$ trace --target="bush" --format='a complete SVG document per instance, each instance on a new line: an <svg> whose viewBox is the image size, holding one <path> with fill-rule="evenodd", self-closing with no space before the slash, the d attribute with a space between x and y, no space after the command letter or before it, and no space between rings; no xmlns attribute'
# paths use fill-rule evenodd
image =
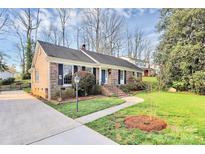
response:
<svg viewBox="0 0 205 154"><path fill-rule="evenodd" d="M132 91L146 90L144 89L146 89L146 85L141 81L137 81L139 82L136 82L124 85L121 85L120 88L123 92L128 93Z"/></svg>
<svg viewBox="0 0 205 154"><path fill-rule="evenodd" d="M31 88L23 88L23 92L24 91L28 93L31 93Z"/></svg>
<svg viewBox="0 0 205 154"><path fill-rule="evenodd" d="M79 71L78 73L77 71L73 77L72 82L73 87L75 88L74 78L77 74L80 78L79 87L78 86L79 90L79 95L82 96L86 96L92 93L90 92L93 90L91 90L96 84L95 76L91 73L84 71Z"/></svg>
<svg viewBox="0 0 205 154"><path fill-rule="evenodd" d="M1 79L0 85L9 85L13 83L14 83L15 79L16 78L10 78L2 80Z"/></svg>
<svg viewBox="0 0 205 154"><path fill-rule="evenodd" d="M32 79L31 78L31 74L29 73L25 73L23 74L22 75L22 80Z"/></svg>
<svg viewBox="0 0 205 154"><path fill-rule="evenodd" d="M66 89L65 92L65 96L69 98L71 98L75 97L75 90L70 88L71 89Z"/></svg>
<svg viewBox="0 0 205 154"><path fill-rule="evenodd" d="M172 83L172 87L176 89L178 91L182 91L186 90L186 86L185 82L181 81L175 81Z"/></svg>
<svg viewBox="0 0 205 154"><path fill-rule="evenodd" d="M89 93L93 95L98 95L102 93L101 90L101 89L100 85L96 84L97 85L94 85Z"/></svg>
<svg viewBox="0 0 205 154"><path fill-rule="evenodd" d="M198 94L203 94L204 96L205 92L205 71L198 71L194 73L190 79L189 83L190 85L191 90Z"/></svg>
<svg viewBox="0 0 205 154"><path fill-rule="evenodd" d="M64 90L62 89L61 91L62 99L67 99L76 97L75 96L75 90L72 88L68 88L70 89L66 89ZM55 97L58 98L60 97L60 89L56 92Z"/></svg>

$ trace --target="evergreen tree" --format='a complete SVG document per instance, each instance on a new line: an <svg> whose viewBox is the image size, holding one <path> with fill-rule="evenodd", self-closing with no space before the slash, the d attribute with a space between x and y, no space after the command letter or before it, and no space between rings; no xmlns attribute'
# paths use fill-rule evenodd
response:
<svg viewBox="0 0 205 154"><path fill-rule="evenodd" d="M158 27L159 32L162 33L161 39L155 56L155 60L161 65L161 69L162 79L164 86L172 86L174 82L182 82L185 89L190 89L190 81L195 73L199 71L204 72L205 70L205 9L161 9L161 15Z"/></svg>

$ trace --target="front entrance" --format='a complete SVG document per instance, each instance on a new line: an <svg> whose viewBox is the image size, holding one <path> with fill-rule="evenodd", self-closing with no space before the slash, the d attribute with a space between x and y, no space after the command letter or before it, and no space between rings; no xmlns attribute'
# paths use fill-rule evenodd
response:
<svg viewBox="0 0 205 154"><path fill-rule="evenodd" d="M144 70L144 76L147 77L149 75L148 70Z"/></svg>
<svg viewBox="0 0 205 154"><path fill-rule="evenodd" d="M105 84L109 83L108 82L108 71L106 70L102 70L101 73L101 81L102 85Z"/></svg>

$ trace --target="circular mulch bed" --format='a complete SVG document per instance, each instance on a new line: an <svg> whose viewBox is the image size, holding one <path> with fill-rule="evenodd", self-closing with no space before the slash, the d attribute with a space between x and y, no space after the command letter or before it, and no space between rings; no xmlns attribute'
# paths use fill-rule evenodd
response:
<svg viewBox="0 0 205 154"><path fill-rule="evenodd" d="M139 128L140 130L149 132L154 131L159 131L166 128L167 127L167 123L165 121L158 118L146 115L142 115L138 116L130 116L126 117L124 122L127 128Z"/></svg>

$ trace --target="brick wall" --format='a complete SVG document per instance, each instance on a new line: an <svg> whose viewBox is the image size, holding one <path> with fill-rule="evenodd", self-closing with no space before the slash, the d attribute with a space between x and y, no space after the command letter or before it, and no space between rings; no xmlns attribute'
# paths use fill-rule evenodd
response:
<svg viewBox="0 0 205 154"><path fill-rule="evenodd" d="M108 76L108 84L113 85L114 85L118 84L118 70L116 69L111 69L110 71L109 69Z"/></svg>
<svg viewBox="0 0 205 154"><path fill-rule="evenodd" d="M126 74L127 72L126 77L126 83L129 84L129 82L130 76L131 78L133 76L133 72L131 71L127 71Z"/></svg>
<svg viewBox="0 0 205 154"><path fill-rule="evenodd" d="M58 80L58 64L56 63L50 63L50 87L51 99L55 99L56 97L56 93L59 89Z"/></svg>

